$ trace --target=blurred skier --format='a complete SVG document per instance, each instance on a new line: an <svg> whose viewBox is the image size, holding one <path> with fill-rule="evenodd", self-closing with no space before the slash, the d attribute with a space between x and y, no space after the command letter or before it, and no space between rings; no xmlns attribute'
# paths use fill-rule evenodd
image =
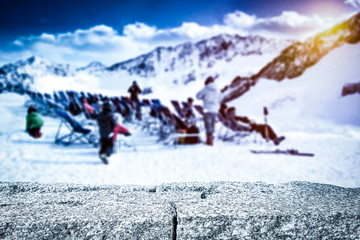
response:
<svg viewBox="0 0 360 240"><path fill-rule="evenodd" d="M41 131L40 131L43 124L44 123L42 119L37 112L37 110L34 106L30 106L27 111L26 122L26 130L29 134L31 136L35 138L40 138L42 135Z"/></svg>
<svg viewBox="0 0 360 240"><path fill-rule="evenodd" d="M196 98L201 100L203 101L204 113L204 122L206 133L206 144L210 146L214 145L213 144L213 135L215 128L215 123L217 114L219 107L220 97L221 95L214 82L214 78L210 76L205 80L205 85L203 89L199 91L196 95Z"/></svg>

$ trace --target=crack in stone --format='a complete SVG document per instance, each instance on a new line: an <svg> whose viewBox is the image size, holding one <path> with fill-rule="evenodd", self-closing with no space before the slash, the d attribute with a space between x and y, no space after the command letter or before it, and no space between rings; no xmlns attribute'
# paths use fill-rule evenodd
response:
<svg viewBox="0 0 360 240"><path fill-rule="evenodd" d="M174 214L172 218L173 229L172 232L172 240L176 240L177 238L177 227L178 223L177 214L177 208L175 203L174 202L170 202L171 207L174 209Z"/></svg>

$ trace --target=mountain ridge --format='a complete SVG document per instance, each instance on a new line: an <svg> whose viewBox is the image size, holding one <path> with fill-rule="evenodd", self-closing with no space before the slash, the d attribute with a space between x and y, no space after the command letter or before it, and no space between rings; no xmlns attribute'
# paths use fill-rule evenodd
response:
<svg viewBox="0 0 360 240"><path fill-rule="evenodd" d="M306 70L308 68L314 65L324 56L332 50L346 43L351 44L356 44L360 42L360 12L345 21L302 42L297 42L285 48L278 57L275 58L265 66L257 73L249 77L244 77L238 76L232 81L230 85L225 86L222 91L226 94L223 100L225 102L230 101L241 96L248 91L251 87L255 86L259 79L263 78L277 81L281 81L285 79L293 79L303 74Z"/></svg>
<svg viewBox="0 0 360 240"><path fill-rule="evenodd" d="M261 56L270 52L279 51L287 45L293 42L293 40L281 40L269 39L259 36L254 36L242 37L238 35L221 34L211 38L202 40L193 44L189 42L172 47L158 47L152 51L141 55L137 57L108 66L96 61L90 63L86 66L79 68L73 68L68 64L53 63L38 56L33 56L27 59L3 65L0 69L0 81L5 85L16 85L27 80L32 83L40 76L52 75L58 77L71 77L85 72L102 78L106 73L106 76L117 74L124 74L131 77L142 78L155 78L162 74L171 81L175 83L181 82L186 84L195 80L202 74L206 74L208 70L217 71L216 66L220 62L229 63L240 56L250 56L252 55ZM171 74L179 76L180 80L174 78Z"/></svg>

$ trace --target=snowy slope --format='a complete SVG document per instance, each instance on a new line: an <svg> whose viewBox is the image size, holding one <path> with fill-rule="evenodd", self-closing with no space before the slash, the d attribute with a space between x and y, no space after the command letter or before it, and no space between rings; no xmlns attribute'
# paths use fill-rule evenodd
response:
<svg viewBox="0 0 360 240"><path fill-rule="evenodd" d="M136 126L126 125L134 135L126 141L135 143L137 152L132 148L117 144L117 153L110 157L110 165L103 165L98 158L98 150L89 145L58 146L54 144L55 134L60 120L44 117L43 137L38 140L31 139L24 131L26 110L24 104L26 97L10 93L0 94L0 110L4 117L0 119L0 181L33 181L47 183L62 182L92 184L132 184L149 185L172 182L191 182L232 181L251 182L262 181L270 183L278 183L298 180L325 183L348 187L360 187L359 169L360 129L355 127L341 128L346 130L346 134L338 131L339 125L333 125L322 132L311 131L303 132L279 129L279 123L275 124L276 130L287 138L281 145L282 149L296 148L302 151L316 153L314 158L274 155L254 155L250 153L249 149L274 149L274 146L263 141L253 142L255 136L245 139L240 145L230 142L222 142L216 138L214 148L202 144L191 146L165 146L156 142L156 138L143 133Z"/></svg>
<svg viewBox="0 0 360 240"><path fill-rule="evenodd" d="M358 94L341 97L341 91L344 84L358 81L360 73L358 65L360 58L360 44L353 45L347 44L334 50L319 61L316 65L309 68L304 74L297 78L280 82L274 80L262 79L248 92L239 98L229 103L230 106L236 106L238 110L238 114L246 114L259 120L263 119L262 112L263 106L267 106L270 111L270 121L287 128L296 128L301 122L302 130L306 132L306 128L326 128L325 124L349 124L357 126L360 126L360 113L359 109L360 99L360 95ZM341 133L341 125L338 128Z"/></svg>
<svg viewBox="0 0 360 240"><path fill-rule="evenodd" d="M0 110L3 116L0 120L0 160L0 181L38 181L47 183L64 182L95 184L134 184L149 185L167 182L212 181L238 181L247 182L262 181L270 183L277 183L298 180L332 184L347 187L360 187L359 169L360 141L359 113L356 109L359 103L360 95L351 95L340 99L341 88L345 82L351 82L359 75L357 66L360 52L360 45L344 45L327 55L316 65L310 68L299 78L280 82L263 79L244 96L228 104L236 106L239 114L247 115L259 122L263 122L262 107L267 105L270 111L269 120L270 124L278 134L286 136L286 140L280 145L281 150L294 148L304 152L312 152L316 156L311 158L276 155L252 155L249 149L276 149L273 145L263 142L253 143L254 135L239 144L222 142L217 139L213 148L203 145L170 147L156 143L156 138L147 135L131 124L126 126L134 133L132 139L136 146L137 151L126 147L120 147L110 160L110 166L104 166L97 157L98 149L84 145L64 147L53 144L59 120L45 117L44 136L37 141L24 134L26 109L24 105L27 97L8 93L0 95ZM176 99L185 99L182 91L174 91L172 97ZM334 62L338 67L333 67ZM222 127L218 124L218 130Z"/></svg>

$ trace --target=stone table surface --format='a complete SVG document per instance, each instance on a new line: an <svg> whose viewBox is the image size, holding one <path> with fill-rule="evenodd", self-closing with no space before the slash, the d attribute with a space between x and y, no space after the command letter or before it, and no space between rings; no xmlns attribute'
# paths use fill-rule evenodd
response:
<svg viewBox="0 0 360 240"><path fill-rule="evenodd" d="M112 185L100 186L64 184L16 183L0 182L0 239L360 239L360 188L345 188L329 185L306 182L294 182L283 184L224 182L202 183L174 183L155 186L110 186Z"/></svg>

